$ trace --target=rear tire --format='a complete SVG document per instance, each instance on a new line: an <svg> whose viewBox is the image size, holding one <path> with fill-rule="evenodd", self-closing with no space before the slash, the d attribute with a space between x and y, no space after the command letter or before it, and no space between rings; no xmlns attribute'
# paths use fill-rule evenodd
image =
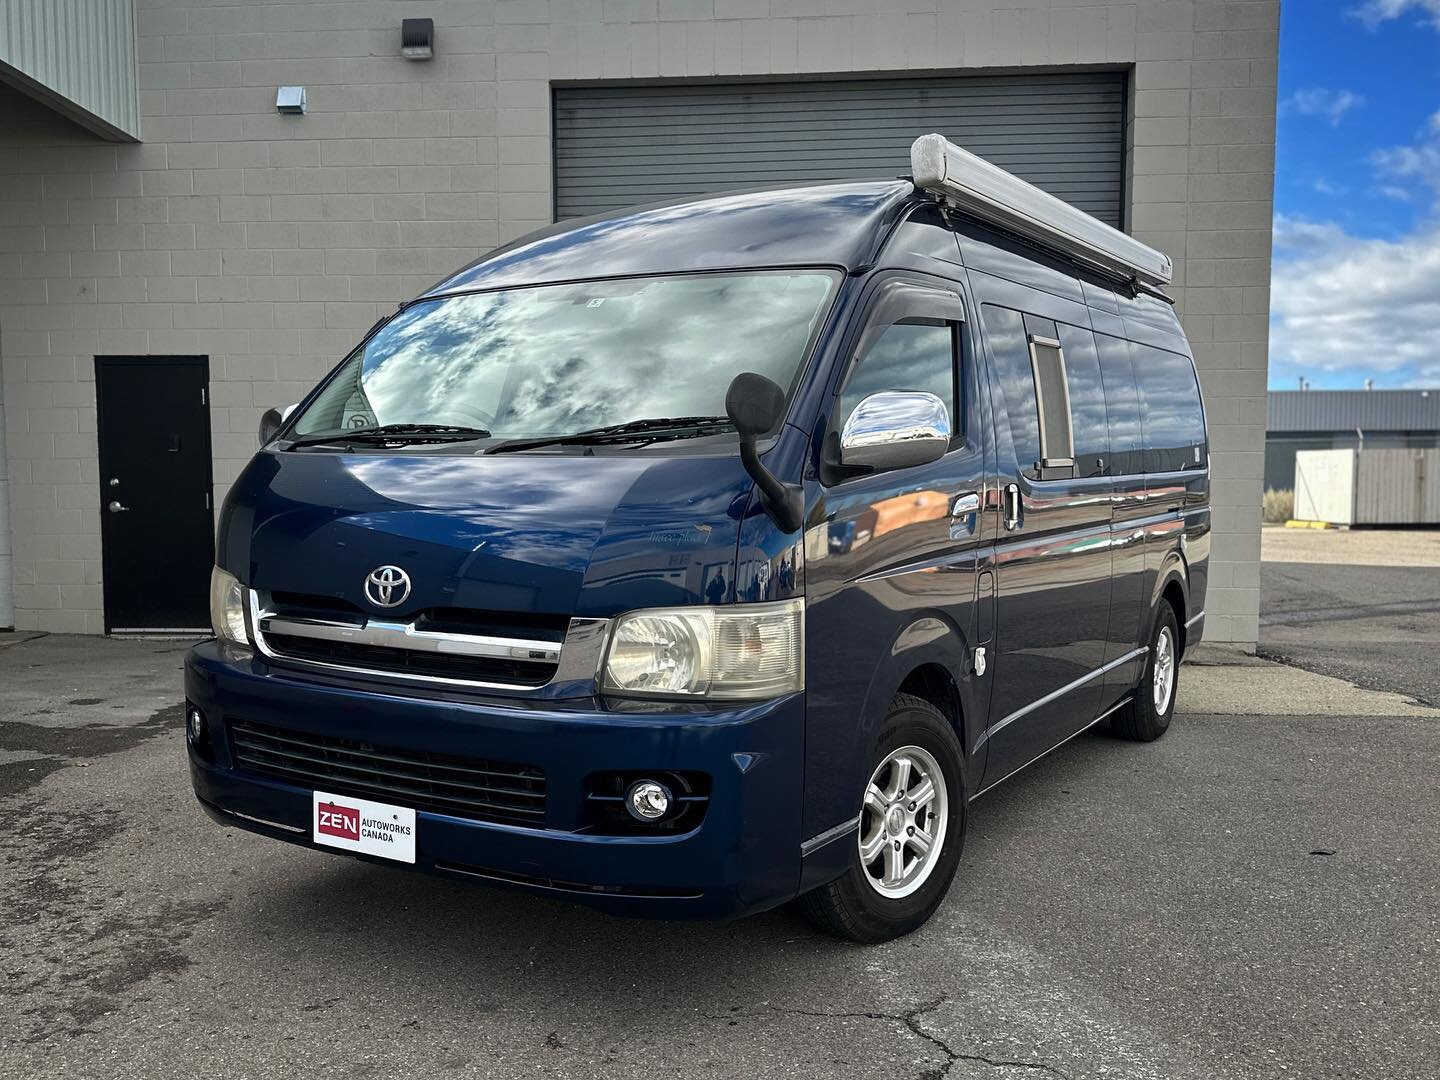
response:
<svg viewBox="0 0 1440 1080"><path fill-rule="evenodd" d="M1111 716L1111 729L1116 735L1136 741L1155 741L1168 730L1174 712L1178 689L1180 654L1178 623L1174 609L1168 601L1160 601L1142 679L1129 701Z"/></svg>
<svg viewBox="0 0 1440 1080"><path fill-rule="evenodd" d="M928 701L903 693L894 699L878 737L867 784L856 796L862 808L859 834L836 842L850 845L850 866L843 876L799 898L799 908L812 923L828 933L860 943L880 943L908 934L927 921L945 897L960 861L966 818L961 746L951 723Z"/></svg>

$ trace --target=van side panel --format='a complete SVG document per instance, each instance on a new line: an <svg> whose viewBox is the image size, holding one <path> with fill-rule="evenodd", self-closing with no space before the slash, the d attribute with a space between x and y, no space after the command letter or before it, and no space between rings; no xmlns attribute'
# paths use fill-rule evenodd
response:
<svg viewBox="0 0 1440 1080"><path fill-rule="evenodd" d="M994 678L987 742L986 785L999 780L1092 720L1097 711L1102 680L1097 674L1104 662L1109 632L1110 584L1110 481L1106 476L1039 480L1034 467L1038 450L1034 438L1035 385L1028 369L1029 336L1056 337L1062 324L1089 333L1089 309L1058 292L1080 293L1072 278L1070 290L1042 291L972 269L969 275L989 351L998 484L1019 487L1021 512L1017 528L999 533L995 550L998 589Z"/></svg>
<svg viewBox="0 0 1440 1080"><path fill-rule="evenodd" d="M1143 526L1150 610L1175 585L1182 596L1177 617L1184 626L1187 647L1199 639L1205 598L1210 540L1209 449L1204 410L1193 360L1172 307L1155 297L1142 294L1134 298L1120 297L1121 313L1126 326L1142 416L1145 487Z"/></svg>
<svg viewBox="0 0 1440 1080"><path fill-rule="evenodd" d="M1152 578L1148 571L1145 542L1146 492L1143 468L1143 437L1141 408L1127 340L1098 331L1095 336L1104 387L1110 450L1107 472L1111 479L1112 524L1111 529L1112 572L1110 636L1106 656L1107 671L1102 696L1102 708L1110 708L1140 680L1146 659L1143 655L1121 660L1139 647L1149 627Z"/></svg>

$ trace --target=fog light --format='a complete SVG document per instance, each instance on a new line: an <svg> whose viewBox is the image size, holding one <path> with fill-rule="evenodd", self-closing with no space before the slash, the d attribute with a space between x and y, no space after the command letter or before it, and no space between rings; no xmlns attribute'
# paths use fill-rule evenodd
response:
<svg viewBox="0 0 1440 1080"><path fill-rule="evenodd" d="M186 725L187 736L192 743L198 744L203 740L205 732L205 720L202 712L196 706L192 705L187 708Z"/></svg>
<svg viewBox="0 0 1440 1080"><path fill-rule="evenodd" d="M663 817L669 809L671 800L670 792L661 784L648 780L639 780L628 789L625 802L628 812L636 819L643 822L654 822Z"/></svg>

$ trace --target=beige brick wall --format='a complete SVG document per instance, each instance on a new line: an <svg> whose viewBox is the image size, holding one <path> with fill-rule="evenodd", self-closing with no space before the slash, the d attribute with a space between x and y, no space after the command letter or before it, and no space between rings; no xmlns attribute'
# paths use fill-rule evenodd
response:
<svg viewBox="0 0 1440 1080"><path fill-rule="evenodd" d="M204 354L211 357L216 492L220 497L253 450L257 418L266 406L295 400L382 312L490 246L549 221L549 88L552 80L922 71L1051 65L1134 65L1128 168L1133 231L1175 257L1179 301L1203 376L1215 448L1215 536L1208 625L1210 639L1254 643L1258 625L1259 499L1263 457L1278 0L1097 3L1086 0L720 0L470 0L243 3L136 0L142 145L105 144L8 92L0 92L0 350L8 431L17 624L28 628L99 632L99 519L92 356L96 354ZM416 64L398 58L398 24L406 14L435 18L436 59ZM307 85L310 115L282 118L273 108L277 84Z"/></svg>

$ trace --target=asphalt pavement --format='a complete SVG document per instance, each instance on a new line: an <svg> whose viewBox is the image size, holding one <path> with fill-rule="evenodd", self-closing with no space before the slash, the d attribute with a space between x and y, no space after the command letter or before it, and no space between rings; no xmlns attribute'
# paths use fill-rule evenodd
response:
<svg viewBox="0 0 1440 1080"><path fill-rule="evenodd" d="M1343 532L1267 529L1261 573L1262 597L1260 655L1372 688L1399 691L1428 704L1440 706L1440 531L1358 530Z"/></svg>
<svg viewBox="0 0 1440 1080"><path fill-rule="evenodd" d="M1440 920L1435 867L1440 864L1440 713L1277 665L1182 668L1181 714L1163 741L1137 746L1097 733L1079 738L974 804L964 858L952 895L922 932L882 947L854 947L819 935L785 910L727 924L638 922L609 917L563 902L483 889L291 847L212 823L195 805L186 774L178 704L183 644L44 637L0 648L0 1016L0 1077L586 1077L1063 1078L1434 1077L1440 1056ZM1294 704L1299 715L1255 715L1254 697Z"/></svg>

